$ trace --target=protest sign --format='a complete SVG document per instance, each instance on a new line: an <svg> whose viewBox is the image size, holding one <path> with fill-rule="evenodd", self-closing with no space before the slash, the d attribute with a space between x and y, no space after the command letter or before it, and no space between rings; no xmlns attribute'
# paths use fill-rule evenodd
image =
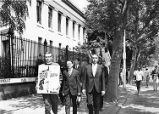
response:
<svg viewBox="0 0 159 114"><path fill-rule="evenodd" d="M60 74L60 68L59 64L55 63L51 65L44 65L46 64L39 65L38 72L38 81L36 86L37 90L37 93L40 94L57 94L59 93L60 85L60 78L59 80Z"/></svg>

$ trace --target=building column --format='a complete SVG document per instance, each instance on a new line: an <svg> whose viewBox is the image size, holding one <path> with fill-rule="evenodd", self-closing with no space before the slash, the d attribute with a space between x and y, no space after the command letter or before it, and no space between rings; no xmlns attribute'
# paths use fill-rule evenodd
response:
<svg viewBox="0 0 159 114"><path fill-rule="evenodd" d="M75 26L75 39L74 37L75 41L78 41L78 23L76 21Z"/></svg>
<svg viewBox="0 0 159 114"><path fill-rule="evenodd" d="M65 17L62 13L61 18L61 31L64 37L66 37L66 15Z"/></svg>
<svg viewBox="0 0 159 114"><path fill-rule="evenodd" d="M48 6L44 1L44 4L42 6L42 25L44 28L48 28Z"/></svg>
<svg viewBox="0 0 159 114"><path fill-rule="evenodd" d="M83 31L83 27L81 25L81 32L80 41L82 45L84 42Z"/></svg>
<svg viewBox="0 0 159 114"><path fill-rule="evenodd" d="M53 25L52 27L53 29L57 34L58 28L58 11L54 9L53 10L53 23L52 21Z"/></svg>

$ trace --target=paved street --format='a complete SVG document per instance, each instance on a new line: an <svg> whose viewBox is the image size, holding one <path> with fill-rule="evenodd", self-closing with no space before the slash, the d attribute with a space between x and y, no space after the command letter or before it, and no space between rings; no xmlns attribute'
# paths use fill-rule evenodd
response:
<svg viewBox="0 0 159 114"><path fill-rule="evenodd" d="M141 94L138 96L136 93L136 87L133 85L126 85L127 89L128 90L124 90L121 86L120 89L119 88L120 92L118 103L119 104L104 102L104 107L103 111L100 112L100 114L159 114L159 92L154 92L152 87L146 88L143 86L141 89ZM7 100L0 101L0 114L44 114L44 105L42 99L43 98L39 95L35 95L37 96L28 96L19 98L15 98ZM85 101L83 101L80 106L78 110L78 114L86 114L88 113ZM60 105L58 110L59 114L64 114L64 106Z"/></svg>

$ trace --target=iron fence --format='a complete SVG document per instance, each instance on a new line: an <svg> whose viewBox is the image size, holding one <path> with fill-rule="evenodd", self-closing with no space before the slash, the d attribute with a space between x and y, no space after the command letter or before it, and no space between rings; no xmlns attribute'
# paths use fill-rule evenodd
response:
<svg viewBox="0 0 159 114"><path fill-rule="evenodd" d="M2 55L0 58L0 78L10 78L29 77L36 77L38 72L38 65L44 63L44 53L48 51L52 53L53 57L53 61L56 62L60 63L60 65L65 65L66 61L69 60L73 60L78 57L79 58L82 60L87 57L85 54L73 51L69 51L67 45L66 48L61 48L61 45L58 46L60 47L55 47L47 44L47 43L46 39L44 43L42 43L36 42L28 39L16 37L12 37L7 36L6 38L1 37L0 49L2 53Z"/></svg>

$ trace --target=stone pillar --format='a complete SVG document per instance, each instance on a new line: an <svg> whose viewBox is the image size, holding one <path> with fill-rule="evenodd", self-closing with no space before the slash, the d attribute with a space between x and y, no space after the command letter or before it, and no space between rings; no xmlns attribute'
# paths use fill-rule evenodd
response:
<svg viewBox="0 0 159 114"><path fill-rule="evenodd" d="M55 8L53 11L53 23L52 21L53 25L53 29L56 33L58 30L58 12Z"/></svg>
<svg viewBox="0 0 159 114"><path fill-rule="evenodd" d="M61 20L61 31L64 37L65 36L66 38L66 15L65 17L62 13Z"/></svg>
<svg viewBox="0 0 159 114"><path fill-rule="evenodd" d="M42 4L42 25L46 28L48 28L48 6L44 1L44 4Z"/></svg>

